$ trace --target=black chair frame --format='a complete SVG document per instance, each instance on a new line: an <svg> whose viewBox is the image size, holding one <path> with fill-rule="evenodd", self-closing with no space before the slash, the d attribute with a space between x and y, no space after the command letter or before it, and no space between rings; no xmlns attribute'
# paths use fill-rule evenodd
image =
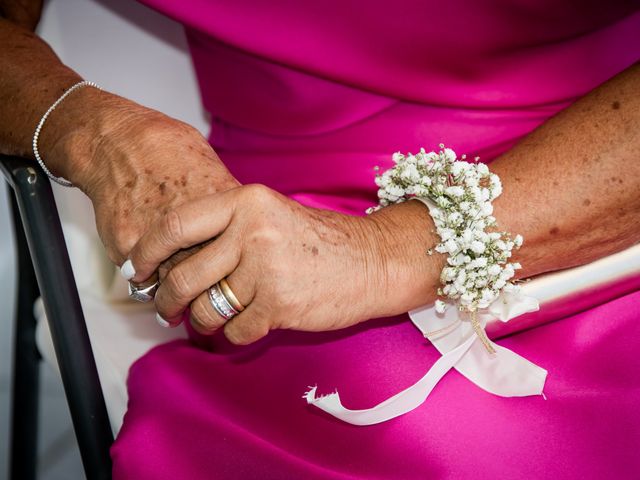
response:
<svg viewBox="0 0 640 480"><path fill-rule="evenodd" d="M40 356L35 341L36 320L33 313L33 305L36 298L41 295L50 328L56 355L85 472L88 479L111 479L111 463L109 452L113 437L79 297L49 179L33 160L0 155L0 168L16 197L12 201L15 236L18 256L18 295L15 322L14 363L13 375L10 453L10 475L13 480L35 480L37 473L37 448Z"/></svg>

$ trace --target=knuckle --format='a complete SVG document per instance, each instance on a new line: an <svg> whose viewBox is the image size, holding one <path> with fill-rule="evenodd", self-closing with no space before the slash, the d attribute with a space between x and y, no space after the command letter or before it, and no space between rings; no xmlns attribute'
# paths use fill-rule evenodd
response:
<svg viewBox="0 0 640 480"><path fill-rule="evenodd" d="M273 190L266 186L262 184L254 183L256 184L248 184L242 187L242 190L244 194L253 199L258 201L263 200L270 199L273 195Z"/></svg>
<svg viewBox="0 0 640 480"><path fill-rule="evenodd" d="M235 345L241 346L242 345L246 345L250 343L244 337L242 333L234 329L228 328L230 329L225 329L225 335L229 342Z"/></svg>
<svg viewBox="0 0 640 480"><path fill-rule="evenodd" d="M169 261L165 261L160 264L157 269L158 276L159 282L164 283L168 275L172 269L173 267L172 263Z"/></svg>
<svg viewBox="0 0 640 480"><path fill-rule="evenodd" d="M172 268L166 275L164 282L172 297L178 300L190 299L190 297L193 293L191 281L192 276L186 271L188 269L179 265Z"/></svg>
<svg viewBox="0 0 640 480"><path fill-rule="evenodd" d="M196 301L191 306L191 323L196 331L202 334L210 334L216 331L223 323L223 319L222 319L206 305L204 305L202 301Z"/></svg>
<svg viewBox="0 0 640 480"><path fill-rule="evenodd" d="M121 265L126 259L126 255L122 254L119 248L110 246L111 245L106 245L105 248L108 258L116 265Z"/></svg>
<svg viewBox="0 0 640 480"><path fill-rule="evenodd" d="M121 229L120 232L124 232L114 238L113 249L120 257L125 257L132 251L135 246L137 242L137 236L131 232L127 232L126 226L125 228Z"/></svg>
<svg viewBox="0 0 640 480"><path fill-rule="evenodd" d="M270 330L268 325L266 324L260 323L256 325L256 327L255 334L252 341L256 341L268 335L268 334Z"/></svg>
<svg viewBox="0 0 640 480"><path fill-rule="evenodd" d="M131 255L131 259L134 263L134 265L138 268L142 266L148 266L154 263L153 253L149 250L141 247L142 246L137 246L132 249Z"/></svg>
<svg viewBox="0 0 640 480"><path fill-rule="evenodd" d="M182 220L181 216L179 212L175 210L169 210L164 218L164 222L162 230L164 234L163 236L165 241L170 245L174 245L175 243L179 243L182 238L183 234L183 229Z"/></svg>
<svg viewBox="0 0 640 480"><path fill-rule="evenodd" d="M269 325L265 322L247 322L245 318L245 321L240 323L230 324L228 328L225 328L225 335L230 342L235 345L248 345L266 336L269 332Z"/></svg>
<svg viewBox="0 0 640 480"><path fill-rule="evenodd" d="M270 224L262 223L254 228L251 234L251 241L256 244L265 248L270 248L281 244L284 239L282 231Z"/></svg>
<svg viewBox="0 0 640 480"><path fill-rule="evenodd" d="M198 138L196 139L200 139L203 137L201 133L194 127L186 122L178 121L178 124L184 133L185 134L191 137Z"/></svg>
<svg viewBox="0 0 640 480"><path fill-rule="evenodd" d="M165 281L164 280L172 269L181 264L197 251L200 247L196 247L186 250L181 250L175 253L170 257L159 264L158 269L158 274L161 281ZM190 276L198 272L195 271L190 268ZM184 265L182 266L193 265L189 263Z"/></svg>

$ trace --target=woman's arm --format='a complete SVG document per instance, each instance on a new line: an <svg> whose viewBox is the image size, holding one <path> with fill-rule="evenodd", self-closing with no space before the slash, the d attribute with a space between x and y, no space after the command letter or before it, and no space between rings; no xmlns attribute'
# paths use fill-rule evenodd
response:
<svg viewBox="0 0 640 480"><path fill-rule="evenodd" d="M65 177L89 195L94 205L98 230L112 260L119 264L149 224L167 210L202 195L230 188L238 185L207 142L195 129L183 123L121 97L86 86L74 92L50 115L40 135L39 150L46 164L54 174ZM40 1L20 2L31 8L19 8L17 3L0 0L0 153L19 155L32 158L31 142L37 124L50 105L69 87L81 80L79 75L61 63L51 48L27 27L34 26L39 15ZM9 11L10 4L12 14L1 18L2 13ZM122 74L135 75L134 71Z"/></svg>
<svg viewBox="0 0 640 480"><path fill-rule="evenodd" d="M512 232L521 232L527 239L518 256L524 267L521 277L580 265L626 248L640 241L640 63L637 63L545 123L492 165L492 170L503 178L504 193L496 202L498 220Z"/></svg>
<svg viewBox="0 0 640 480"><path fill-rule="evenodd" d="M501 177L504 192L494 203L494 214L501 230L524 235L524 244L519 251L514 250L514 259L524 267L516 273L521 278L580 265L624 249L640 241L640 64L636 64L596 89L525 137L518 145L492 163L490 169ZM434 298L433 279L428 276L433 264L443 265L444 258L424 256L424 247L437 242L433 232L434 226L425 207L419 202L408 203L384 209L372 215L385 231L380 258L384 260L382 279L388 279L381 287L389 308L376 313L391 314L409 310Z"/></svg>
<svg viewBox="0 0 640 480"><path fill-rule="evenodd" d="M0 96L0 153L17 155L33 158L31 142L36 125L49 106L71 85L81 80L77 74L62 64L50 47L29 29L11 21L0 14ZM44 151L49 151L48 145L52 139L59 136L58 130L64 130L59 119L52 121L43 132L41 143ZM71 117L72 105L67 104L68 115ZM83 95L96 93L88 90ZM50 165L56 170L60 170L59 166Z"/></svg>

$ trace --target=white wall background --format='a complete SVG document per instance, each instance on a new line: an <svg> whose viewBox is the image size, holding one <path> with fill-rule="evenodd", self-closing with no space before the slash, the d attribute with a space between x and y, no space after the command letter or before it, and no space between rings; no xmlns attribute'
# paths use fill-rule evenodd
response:
<svg viewBox="0 0 640 480"><path fill-rule="evenodd" d="M39 29L40 35L48 41L63 61L86 79L95 81L106 89L190 123L206 134L208 123L202 111L182 29L179 25L132 0L45 0L45 11ZM83 476L63 393L58 378L43 364L43 372L40 420L41 441L40 452L41 479L75 479ZM15 292L13 240L5 185L0 181L0 278L4 279L0 287L0 480L7 478L9 400L13 333L12 328ZM72 190L56 191L57 204L65 209L63 216L80 216L83 222L91 224L91 206L79 192ZM74 211L70 212L67 205L74 205Z"/></svg>

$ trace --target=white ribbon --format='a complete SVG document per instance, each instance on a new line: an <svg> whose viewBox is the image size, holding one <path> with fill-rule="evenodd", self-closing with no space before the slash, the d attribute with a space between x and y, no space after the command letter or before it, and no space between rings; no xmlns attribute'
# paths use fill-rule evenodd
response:
<svg viewBox="0 0 640 480"><path fill-rule="evenodd" d="M361 410L348 410L341 403L338 392L316 398L316 387L312 387L303 397L310 403L341 420L354 425L370 425L386 421L413 410L423 403L439 381L467 352L477 338L474 333L466 341L436 361L428 373L412 386L382 402L373 408Z"/></svg>
<svg viewBox="0 0 640 480"><path fill-rule="evenodd" d="M442 314L438 314L433 306L426 306L408 313L412 321L425 337L429 339L442 355L425 375L415 384L372 408L361 410L349 410L343 406L337 391L324 396L316 397L317 386L312 387L303 397L311 404L341 420L354 425L370 425L380 423L404 414L420 406L427 398L435 386L450 369L454 368L482 389L499 396L509 397L516 396L542 395L547 371L505 348L490 342L497 353L489 354L473 330L468 319L461 318L460 312L452 305ZM538 301L520 294L503 294L489 308L487 313L479 313L478 318L484 327L488 318L498 317L505 322L526 312L538 310Z"/></svg>

